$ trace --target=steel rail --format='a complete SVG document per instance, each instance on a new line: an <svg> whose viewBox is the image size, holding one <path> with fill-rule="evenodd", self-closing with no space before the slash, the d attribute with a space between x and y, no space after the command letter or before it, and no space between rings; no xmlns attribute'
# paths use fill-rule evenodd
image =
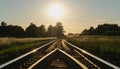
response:
<svg viewBox="0 0 120 69"><path fill-rule="evenodd" d="M63 56L67 56L69 58L78 65L80 66L78 67L81 67L83 69L88 69L88 67L87 67L76 59L72 56L68 54L64 51L58 48L55 49L40 59L28 68L29 69L34 69L34 67L40 63L42 61L46 59L47 59L47 57L51 56L51 55L57 51L58 51L63 54L65 55Z"/></svg>
<svg viewBox="0 0 120 69"><path fill-rule="evenodd" d="M81 56L85 58L86 60L99 69L101 68L92 62L87 58L81 54L81 53L76 50L73 50Z"/></svg>
<svg viewBox="0 0 120 69"><path fill-rule="evenodd" d="M115 69L120 69L119 67L113 64L102 59L86 51L70 43L65 40L63 40L63 41L76 49L88 55L101 62Z"/></svg>
<svg viewBox="0 0 120 69"><path fill-rule="evenodd" d="M49 53L41 58L36 62L29 67L27 68L30 69L31 69L43 60L45 59L57 50L58 49L55 49L53 50Z"/></svg>
<svg viewBox="0 0 120 69"><path fill-rule="evenodd" d="M28 56L28 55L33 53L46 46L50 44L56 40L54 40L41 46L29 52L18 57L5 63L0 65L0 69L5 67L21 59L27 56Z"/></svg>
<svg viewBox="0 0 120 69"><path fill-rule="evenodd" d="M84 69L88 69L88 67L87 67L76 59L75 58L64 51L60 49L58 49L58 50L71 59L79 65Z"/></svg>

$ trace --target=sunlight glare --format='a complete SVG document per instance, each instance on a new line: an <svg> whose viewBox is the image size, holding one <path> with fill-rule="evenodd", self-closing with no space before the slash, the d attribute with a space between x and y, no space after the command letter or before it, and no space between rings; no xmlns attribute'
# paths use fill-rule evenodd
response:
<svg viewBox="0 0 120 69"><path fill-rule="evenodd" d="M49 10L50 17L51 16L55 18L59 18L63 15L64 11L63 7L62 6L58 4L55 4L51 6Z"/></svg>

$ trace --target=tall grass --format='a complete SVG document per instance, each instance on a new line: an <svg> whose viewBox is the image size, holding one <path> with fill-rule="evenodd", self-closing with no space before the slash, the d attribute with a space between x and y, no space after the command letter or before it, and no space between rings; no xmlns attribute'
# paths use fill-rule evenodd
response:
<svg viewBox="0 0 120 69"><path fill-rule="evenodd" d="M0 38L0 45L13 43L21 43L32 42L40 40L44 40L51 39L55 39L55 37L47 38L18 38L20 39L16 38L11 38L5 37L7 38Z"/></svg>
<svg viewBox="0 0 120 69"><path fill-rule="evenodd" d="M56 38L0 38L0 50L6 49L12 47L17 46L15 45L20 45L33 42L45 40L51 40Z"/></svg>
<svg viewBox="0 0 120 69"><path fill-rule="evenodd" d="M67 39L68 41L75 45L88 51L106 60L118 66L120 66L120 37L118 36L78 36L76 37L72 37Z"/></svg>
<svg viewBox="0 0 120 69"><path fill-rule="evenodd" d="M13 38L0 38L0 64L1 64L14 58L23 54L36 48L54 39L52 38L19 38L21 39Z"/></svg>

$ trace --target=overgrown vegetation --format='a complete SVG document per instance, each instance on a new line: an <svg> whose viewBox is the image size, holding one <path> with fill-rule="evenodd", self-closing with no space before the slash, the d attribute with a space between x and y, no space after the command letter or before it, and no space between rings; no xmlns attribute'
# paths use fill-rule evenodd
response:
<svg viewBox="0 0 120 69"><path fill-rule="evenodd" d="M100 24L102 25L98 25L95 29L94 27L90 27L89 29L85 29L81 34L82 35L101 35L114 36L120 36L120 26L119 26L116 24Z"/></svg>
<svg viewBox="0 0 120 69"><path fill-rule="evenodd" d="M64 37L64 29L61 22L57 22L56 25L57 26L54 26L50 25L46 31L46 29L44 25L38 26L36 26L36 25L32 23L24 30L21 26L15 25L7 25L7 23L3 22L1 22L0 29L0 37L13 37L22 38L20 37L24 38L22 37L27 38L25 37L29 38L27 37L32 38L47 37Z"/></svg>
<svg viewBox="0 0 120 69"><path fill-rule="evenodd" d="M102 58L118 66L120 66L120 37L118 36L75 36L77 37L72 37L67 39L67 41L77 46L90 52L95 55L97 55L97 56Z"/></svg>
<svg viewBox="0 0 120 69"><path fill-rule="evenodd" d="M8 42L4 43L4 42L1 44L0 45L0 64L1 64L14 58L26 53L27 52L28 52L46 43L52 40L53 39L49 39L45 38L47 39L37 38L29 38L23 39L9 38L2 38L0 39L2 43L2 41L1 39L4 39L3 41L5 41L5 40Z"/></svg>

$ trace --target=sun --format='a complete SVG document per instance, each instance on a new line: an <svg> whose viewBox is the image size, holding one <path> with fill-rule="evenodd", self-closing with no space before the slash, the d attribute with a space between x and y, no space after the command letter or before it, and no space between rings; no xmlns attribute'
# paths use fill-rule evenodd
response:
<svg viewBox="0 0 120 69"><path fill-rule="evenodd" d="M55 18L59 18L63 15L64 11L63 7L61 5L57 4L53 4L49 9L49 12L50 16L54 17Z"/></svg>

